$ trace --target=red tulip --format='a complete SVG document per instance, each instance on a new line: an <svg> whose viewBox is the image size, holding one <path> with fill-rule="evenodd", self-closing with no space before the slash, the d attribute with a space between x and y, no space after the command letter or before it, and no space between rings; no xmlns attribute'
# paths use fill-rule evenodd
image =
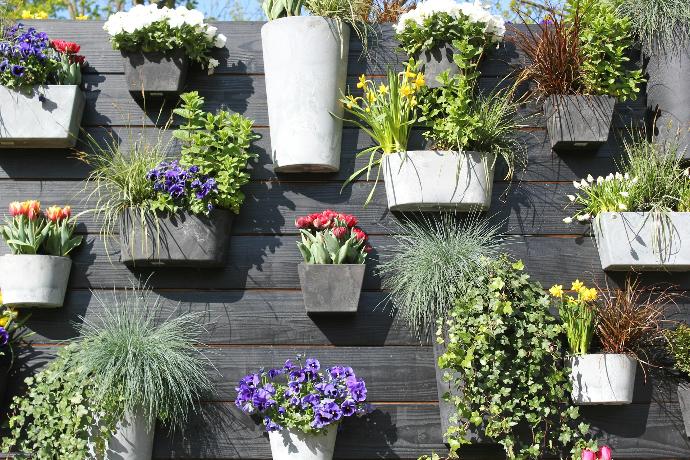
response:
<svg viewBox="0 0 690 460"><path fill-rule="evenodd" d="M312 223L312 220L310 216L305 216L307 217L299 217L295 220L295 224L297 228L304 229L306 229L310 227Z"/></svg>
<svg viewBox="0 0 690 460"><path fill-rule="evenodd" d="M356 227L351 230L359 241L364 241L368 238L367 237L366 233L359 228Z"/></svg>
<svg viewBox="0 0 690 460"><path fill-rule="evenodd" d="M71 215L71 206L64 206L62 209L62 214L61 218L64 219L69 219Z"/></svg>
<svg viewBox="0 0 690 460"><path fill-rule="evenodd" d="M60 53L65 54L75 54L80 51L80 47L77 43L60 40L52 40L51 45L54 49Z"/></svg>
<svg viewBox="0 0 690 460"><path fill-rule="evenodd" d="M17 201L10 203L9 207L9 211L11 216L14 217L24 214L21 203Z"/></svg>
<svg viewBox="0 0 690 460"><path fill-rule="evenodd" d="M52 222L57 222L61 220L62 219L62 215L63 209L58 206L50 206L45 213L45 214L48 220Z"/></svg>
<svg viewBox="0 0 690 460"><path fill-rule="evenodd" d="M82 65L85 63L85 56L81 55L76 55L76 54L70 56L70 63Z"/></svg>
<svg viewBox="0 0 690 460"><path fill-rule="evenodd" d="M26 209L26 214L29 220L35 220L39 217L40 213L40 202L36 200L30 200L22 203L22 210Z"/></svg>
<svg viewBox="0 0 690 460"><path fill-rule="evenodd" d="M322 230L330 227L332 221L322 216L313 220L313 224L314 228L318 230Z"/></svg>
<svg viewBox="0 0 690 460"><path fill-rule="evenodd" d="M333 234L336 238L341 239L345 237L347 233L347 228L343 227L336 227L331 230Z"/></svg>
<svg viewBox="0 0 690 460"><path fill-rule="evenodd" d="M356 226L358 222L358 219L355 217L351 215L344 215L344 221L347 225L348 227L352 228Z"/></svg>
<svg viewBox="0 0 690 460"><path fill-rule="evenodd" d="M322 211L322 217L326 218L328 220L335 218L339 215L335 212L329 209Z"/></svg>
<svg viewBox="0 0 690 460"><path fill-rule="evenodd" d="M583 449L581 455L581 460L596 460L596 456L595 452L594 452L587 448L588 449Z"/></svg>
<svg viewBox="0 0 690 460"><path fill-rule="evenodd" d="M610 447L606 446L602 446L599 451L599 455L596 457L600 460L612 460L612 451Z"/></svg>

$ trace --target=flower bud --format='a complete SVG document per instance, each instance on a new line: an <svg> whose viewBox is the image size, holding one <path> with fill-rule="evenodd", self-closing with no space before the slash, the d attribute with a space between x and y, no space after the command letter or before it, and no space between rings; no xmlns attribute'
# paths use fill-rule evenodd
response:
<svg viewBox="0 0 690 460"><path fill-rule="evenodd" d="M612 460L612 451L610 447L606 446L602 446L600 449L598 458L600 459L598 460Z"/></svg>
<svg viewBox="0 0 690 460"><path fill-rule="evenodd" d="M58 222L62 217L62 210L63 209L58 206L50 206L45 213L47 219L51 221L52 222Z"/></svg>
<svg viewBox="0 0 690 460"><path fill-rule="evenodd" d="M596 460L596 456L595 452L594 452L589 449L583 449L581 455L581 460Z"/></svg>
<svg viewBox="0 0 690 460"><path fill-rule="evenodd" d="M9 209L10 214L13 218L14 217L25 214L23 213L22 204L19 202L15 201L11 203L10 202Z"/></svg>
<svg viewBox="0 0 690 460"><path fill-rule="evenodd" d="M331 230L333 234L336 238L340 239L344 238L347 234L347 228L343 227L336 227Z"/></svg>

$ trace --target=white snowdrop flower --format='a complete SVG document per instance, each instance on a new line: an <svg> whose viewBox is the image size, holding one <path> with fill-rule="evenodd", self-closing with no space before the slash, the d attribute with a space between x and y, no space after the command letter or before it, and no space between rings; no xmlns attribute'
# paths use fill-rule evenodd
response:
<svg viewBox="0 0 690 460"><path fill-rule="evenodd" d="M613 178L615 178L613 174L611 173L612 174L608 174L605 178L606 181L611 181L615 179Z"/></svg>
<svg viewBox="0 0 690 460"><path fill-rule="evenodd" d="M685 176L690 177L690 168L688 168L684 170L684 172Z"/></svg>
<svg viewBox="0 0 690 460"><path fill-rule="evenodd" d="M568 199L572 202L574 202L576 198L576 196L574 195L567 195Z"/></svg>
<svg viewBox="0 0 690 460"><path fill-rule="evenodd" d="M603 183L604 182L604 178L602 176L598 176L596 180L596 183L599 185Z"/></svg>
<svg viewBox="0 0 690 460"><path fill-rule="evenodd" d="M588 174L587 178L587 182L592 183L594 180L593 176L590 174Z"/></svg>
<svg viewBox="0 0 690 460"><path fill-rule="evenodd" d="M620 172L616 172L615 174L615 178L618 180L622 180L623 178L622 174Z"/></svg>
<svg viewBox="0 0 690 460"><path fill-rule="evenodd" d="M576 181L573 181L573 185L575 188L579 190L581 187L580 182Z"/></svg>
<svg viewBox="0 0 690 460"><path fill-rule="evenodd" d="M589 214L585 213L587 214L577 215L576 217L579 222L583 222L589 220Z"/></svg>
<svg viewBox="0 0 690 460"><path fill-rule="evenodd" d="M628 196L629 198L629 192L625 191L621 191L620 194L622 196L627 198Z"/></svg>
<svg viewBox="0 0 690 460"><path fill-rule="evenodd" d="M633 184L633 185L637 183L638 182L638 178L636 177L635 177L631 179L631 184Z"/></svg>
<svg viewBox="0 0 690 460"><path fill-rule="evenodd" d="M225 45L227 41L227 37L226 36L222 34L218 34L215 39L214 46L217 48L223 48Z"/></svg>
<svg viewBox="0 0 690 460"><path fill-rule="evenodd" d="M567 224L573 223L571 222L573 221L572 217L567 217L563 219L563 222Z"/></svg>
<svg viewBox="0 0 690 460"><path fill-rule="evenodd" d="M623 211L627 210L627 206L623 203L619 203L618 206L619 210Z"/></svg>
<svg viewBox="0 0 690 460"><path fill-rule="evenodd" d="M627 180L631 179L630 178L629 172L628 174L627 171L624 175L624 179Z"/></svg>
<svg viewBox="0 0 690 460"><path fill-rule="evenodd" d="M583 178L580 184L582 189L589 187L589 183L584 179Z"/></svg>

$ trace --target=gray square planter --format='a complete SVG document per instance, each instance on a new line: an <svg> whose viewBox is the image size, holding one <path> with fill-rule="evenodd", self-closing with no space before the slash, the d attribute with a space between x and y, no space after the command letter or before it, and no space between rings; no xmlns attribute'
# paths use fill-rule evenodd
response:
<svg viewBox="0 0 690 460"><path fill-rule="evenodd" d="M627 212L608 212L597 215L593 222L593 228L603 270L620 271L636 270L647 271L690 271L690 213L675 213L659 214Z"/></svg>
<svg viewBox="0 0 690 460"><path fill-rule="evenodd" d="M357 313L359 301L366 266L362 264L315 264L299 263L298 270L305 306L307 313Z"/></svg>
<svg viewBox="0 0 690 460"><path fill-rule="evenodd" d="M142 222L140 217L136 212L128 211L121 216L120 224L121 262L127 265L139 267L159 266L182 267L219 267L225 265L233 214L229 211L216 209L212 211L209 217L184 213L165 216L161 215L157 224L153 221Z"/></svg>
<svg viewBox="0 0 690 460"><path fill-rule="evenodd" d="M465 211L484 210L490 208L493 183L495 155L476 152L459 152L426 150L384 155L382 167L388 205L390 211L422 211L445 210Z"/></svg>
<svg viewBox="0 0 690 460"><path fill-rule="evenodd" d="M450 77L458 73L458 67L455 63L453 57L455 49L450 43L442 43L429 50L421 51L417 57L417 62L422 64L426 85L431 88L436 88L442 86L437 80L438 76L447 71Z"/></svg>
<svg viewBox="0 0 690 460"><path fill-rule="evenodd" d="M169 55L159 52L121 52L124 59L124 65L125 75L129 91L135 94L143 94L151 96L157 96L174 95L182 92L185 83L189 62L184 50L178 50Z"/></svg>
<svg viewBox="0 0 690 460"><path fill-rule="evenodd" d="M686 437L690 437L690 384L684 382L678 384L677 390L677 394L686 434Z"/></svg>
<svg viewBox="0 0 690 460"><path fill-rule="evenodd" d="M73 148L76 144L85 104L85 97L77 85L47 85L32 88L21 92L0 86L0 148Z"/></svg>
<svg viewBox="0 0 690 460"><path fill-rule="evenodd" d="M607 96L560 95L552 95L545 100L543 105L551 147L555 150L589 150L596 149L607 141L612 121L615 103L615 98Z"/></svg>

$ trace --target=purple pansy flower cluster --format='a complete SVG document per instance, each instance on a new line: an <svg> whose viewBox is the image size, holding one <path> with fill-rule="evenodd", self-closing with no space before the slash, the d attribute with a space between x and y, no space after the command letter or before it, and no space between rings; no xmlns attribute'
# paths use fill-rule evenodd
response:
<svg viewBox="0 0 690 460"><path fill-rule="evenodd" d="M55 74L58 64L57 56L53 51L47 33L39 32L32 26L25 30L23 24L17 24L6 30L4 37L0 38L0 84L8 86L21 86L24 82L29 85L49 83L50 76Z"/></svg>
<svg viewBox="0 0 690 460"><path fill-rule="evenodd" d="M245 376L236 387L237 394L235 403L244 413L261 415L266 431L281 431L285 426L293 427L305 432L319 431L348 417L364 415L371 410L367 401L367 389L364 381L357 378L352 368L343 366L333 366L322 371L320 362L313 358L306 359L303 366L299 357L295 361L287 360L282 368L263 370Z"/></svg>
<svg viewBox="0 0 690 460"><path fill-rule="evenodd" d="M215 179L203 174L198 166L191 166L185 169L176 160L169 162L161 162L158 166L147 173L147 179L152 182L153 190L167 201L171 201L171 207L181 207L193 211L210 212L213 208L213 197L219 191Z"/></svg>
<svg viewBox="0 0 690 460"><path fill-rule="evenodd" d="M9 333L5 328L0 326L0 347L2 347L8 344L9 342Z"/></svg>

